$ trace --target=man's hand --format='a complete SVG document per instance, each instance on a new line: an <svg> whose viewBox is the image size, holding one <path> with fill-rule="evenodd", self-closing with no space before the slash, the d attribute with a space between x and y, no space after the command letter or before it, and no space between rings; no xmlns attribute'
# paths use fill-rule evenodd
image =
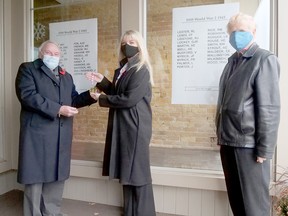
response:
<svg viewBox="0 0 288 216"><path fill-rule="evenodd" d="M74 107L64 105L62 106L61 106L59 111L58 114L60 118L60 115L67 116L65 117L70 117L75 115L78 114L78 109Z"/></svg>
<svg viewBox="0 0 288 216"><path fill-rule="evenodd" d="M256 162L259 163L263 163L266 159L267 158L257 157Z"/></svg>

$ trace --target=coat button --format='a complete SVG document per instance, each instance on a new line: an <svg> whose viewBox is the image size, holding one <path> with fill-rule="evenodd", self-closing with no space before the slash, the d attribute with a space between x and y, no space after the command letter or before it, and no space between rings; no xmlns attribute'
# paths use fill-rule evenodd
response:
<svg viewBox="0 0 288 216"><path fill-rule="evenodd" d="M60 123L60 126L63 127L63 123Z"/></svg>

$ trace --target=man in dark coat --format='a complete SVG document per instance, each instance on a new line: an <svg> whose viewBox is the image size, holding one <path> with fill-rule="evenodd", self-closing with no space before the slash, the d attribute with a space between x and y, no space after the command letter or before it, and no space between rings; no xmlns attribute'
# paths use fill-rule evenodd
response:
<svg viewBox="0 0 288 216"><path fill-rule="evenodd" d="M216 118L218 142L220 146L220 152L230 205L234 216L270 216L270 199L269 194L270 172L270 160L272 159L277 141L277 135L280 116L280 106L279 83L280 68L277 57L269 51L260 48L254 41L256 30L256 25L253 17L240 13L230 18L227 28L230 39L230 43L236 51L228 60L221 77L219 87L219 94Z"/></svg>
<svg viewBox="0 0 288 216"><path fill-rule="evenodd" d="M24 216L57 215L61 215L60 209L65 180L69 178L70 168L73 121L73 116L78 113L77 108L95 103L95 101L90 95L89 90L78 95L73 82L72 76L59 66L60 50L57 44L51 41L46 41L39 47L39 58L32 62L27 62L20 65L16 79L16 94L21 104L20 125L19 155L18 176L18 182L25 185L24 196Z"/></svg>

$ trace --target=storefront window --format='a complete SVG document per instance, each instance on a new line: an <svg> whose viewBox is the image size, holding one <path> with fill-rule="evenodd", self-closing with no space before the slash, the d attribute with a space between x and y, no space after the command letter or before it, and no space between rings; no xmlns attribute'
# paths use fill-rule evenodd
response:
<svg viewBox="0 0 288 216"><path fill-rule="evenodd" d="M153 91L152 109L153 113L153 132L151 142L150 154L152 166L221 171L221 164L219 154L219 149L216 142L215 121L216 101L207 103L174 103L172 86L173 80L172 74L173 38L173 9L198 6L224 4L223 0L198 1L192 0L165 1L147 0L147 44L153 66L155 84ZM64 24L57 27L58 31L66 32L66 26L64 22L74 22L78 23L86 20L97 19L97 37L95 37L97 53L95 56L96 68L92 68L104 74L109 78L113 77L114 69L118 67L117 52L121 29L121 18L120 11L121 1L115 0L96 1L86 0L73 1L65 0L34 0L33 14L34 26L34 46L36 51L40 44L51 36L56 39L55 34L50 32L56 22ZM72 155L72 159L76 160L95 161L102 162L108 114L108 109L101 108L96 104L89 107L81 108L80 113L74 119L74 131ZM205 70L196 72L201 76L205 78ZM72 66L71 73L80 69ZM67 36L67 40L72 40L72 37ZM224 34L222 39L228 36ZM200 51L204 47L198 47ZM251 5L247 8L251 9Z"/></svg>

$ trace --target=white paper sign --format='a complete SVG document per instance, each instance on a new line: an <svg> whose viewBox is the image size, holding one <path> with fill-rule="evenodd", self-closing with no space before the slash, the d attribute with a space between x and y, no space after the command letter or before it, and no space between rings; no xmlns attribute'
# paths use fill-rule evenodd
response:
<svg viewBox="0 0 288 216"><path fill-rule="evenodd" d="M236 14L239 10L239 3L232 3L228 4L222 4L180 8L173 8L172 53L172 104L217 104L219 79L229 56L235 51L230 45L226 27L230 17Z"/></svg>
<svg viewBox="0 0 288 216"><path fill-rule="evenodd" d="M74 82L76 86L76 90L80 93L92 87L94 85L85 78L85 73L91 71L97 71L97 18L93 19L88 19L82 20L53 23L49 23L50 36L50 40L57 42L60 46L62 55L61 56L60 66L65 68L73 77Z"/></svg>

